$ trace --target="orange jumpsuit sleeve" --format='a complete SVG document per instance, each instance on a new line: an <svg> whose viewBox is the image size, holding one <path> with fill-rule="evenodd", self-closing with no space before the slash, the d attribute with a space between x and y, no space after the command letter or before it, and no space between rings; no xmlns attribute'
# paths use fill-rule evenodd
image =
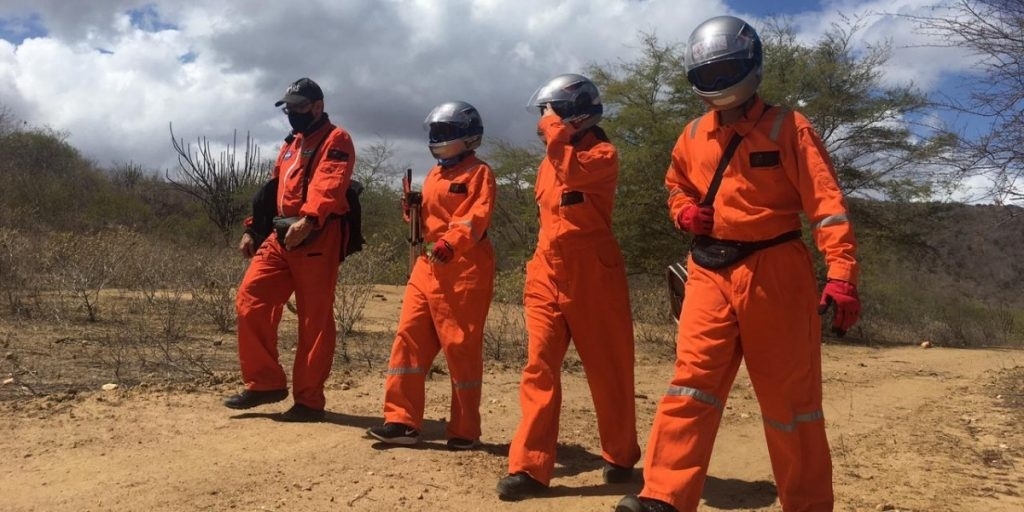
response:
<svg viewBox="0 0 1024 512"><path fill-rule="evenodd" d="M452 215L447 231L442 238L450 244L456 254L463 254L472 248L484 235L490 224L494 207L497 187L493 173L488 165L481 163L476 168L468 185L468 192L469 196Z"/></svg>
<svg viewBox="0 0 1024 512"><path fill-rule="evenodd" d="M618 168L618 157L615 147L611 144L597 144L581 152L571 142L573 130L554 115L542 117L538 124L547 142L546 155L555 170L558 181L568 189L586 192L594 187L614 183L617 178Z"/></svg>
<svg viewBox="0 0 1024 512"><path fill-rule="evenodd" d="M305 202L300 208L299 215L316 217L320 229L330 215L343 215L348 212L349 208L345 195L351 181L355 160L354 146L350 136L344 129L337 127L329 134L318 155L319 160L312 172Z"/></svg>
<svg viewBox="0 0 1024 512"><path fill-rule="evenodd" d="M679 229L682 228L675 223L679 216L679 212L688 206L695 205L699 202L701 194L688 177L686 156L687 152L686 144L689 137L684 135L691 131L691 125L688 124L677 141L672 151L670 165L666 174L665 185L668 192L668 208L671 221ZM698 118L690 123L697 123L702 118Z"/></svg>
<svg viewBox="0 0 1024 512"><path fill-rule="evenodd" d="M856 285L858 277L858 267L856 259L856 244L845 200L839 186L834 167L820 138L803 115L794 112L797 133L796 144L798 168L796 179L804 211L811 225L815 244L823 255L828 268L828 278L846 281Z"/></svg>

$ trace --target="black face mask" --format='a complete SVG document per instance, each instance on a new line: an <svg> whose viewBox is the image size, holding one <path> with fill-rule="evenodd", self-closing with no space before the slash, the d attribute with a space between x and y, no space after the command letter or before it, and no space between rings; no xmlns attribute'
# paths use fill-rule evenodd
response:
<svg viewBox="0 0 1024 512"><path fill-rule="evenodd" d="M303 113L290 113L287 115L289 123L294 131L298 133L303 133L313 122L315 117L311 109L309 112Z"/></svg>

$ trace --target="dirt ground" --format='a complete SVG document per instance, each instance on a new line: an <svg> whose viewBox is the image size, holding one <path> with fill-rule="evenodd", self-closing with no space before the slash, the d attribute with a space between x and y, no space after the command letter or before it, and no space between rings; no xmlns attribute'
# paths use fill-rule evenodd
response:
<svg viewBox="0 0 1024 512"><path fill-rule="evenodd" d="M364 437L366 428L380 423L383 367L337 366L327 386L328 419L319 425L277 422L277 415L291 404L284 402L245 412L221 407L221 398L238 390L236 382L196 385L150 383L107 391L92 389L74 394L40 397L8 397L0 402L0 511L182 511L186 510L291 511L357 510L362 511L610 511L623 494L636 492L643 484L639 469L632 484L603 485L593 410L584 376L577 368L565 374L558 463L549 496L511 504L497 500L494 484L505 474L508 443L518 421L518 369L489 365L485 375L483 409L484 445L474 452L452 452L445 449L443 435L450 388L446 375L436 373L428 383L428 406L422 442L415 448L387 448ZM1024 352L1010 350L897 347L880 348L831 344L824 346L825 411L832 450L837 511L1021 511L1024 504ZM757 406L746 373L741 373L731 394L711 464L702 511L779 511ZM636 386L639 430L643 447L656 406L672 371L671 359L640 353ZM371 301L366 323L391 327L398 314L400 287L384 291L392 300ZM229 357L234 348L225 342L221 348Z"/></svg>

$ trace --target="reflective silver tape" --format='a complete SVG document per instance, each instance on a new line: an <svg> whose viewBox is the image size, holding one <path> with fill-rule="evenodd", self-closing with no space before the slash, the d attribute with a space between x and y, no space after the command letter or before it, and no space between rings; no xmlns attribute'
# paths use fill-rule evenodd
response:
<svg viewBox="0 0 1024 512"><path fill-rule="evenodd" d="M699 401L713 406L719 409L723 409L721 401L719 401L717 397L703 391L693 388L681 386L670 386L666 392L666 396L689 396Z"/></svg>
<svg viewBox="0 0 1024 512"><path fill-rule="evenodd" d="M399 368L389 368L387 371L387 375L399 375L420 374L424 374L424 369L415 367L401 367Z"/></svg>
<svg viewBox="0 0 1024 512"><path fill-rule="evenodd" d="M770 134L770 138L773 142L777 141L778 137L779 136L784 118L788 113L788 109L784 108L779 108L776 114L772 127Z"/></svg>
<svg viewBox="0 0 1024 512"><path fill-rule="evenodd" d="M846 213L841 213L839 214L831 215L826 217L820 221L815 225L813 229L819 229L827 226L845 223L850 222Z"/></svg>
<svg viewBox="0 0 1024 512"><path fill-rule="evenodd" d="M455 383L454 381L451 386L455 389L461 389L478 388L482 387L482 381L469 381L467 382Z"/></svg>
<svg viewBox="0 0 1024 512"><path fill-rule="evenodd" d="M823 412L819 410L813 412L795 415L792 423L783 423L765 418L764 421L767 425L777 430L784 432L794 432L798 423L811 422L822 420L824 419Z"/></svg>

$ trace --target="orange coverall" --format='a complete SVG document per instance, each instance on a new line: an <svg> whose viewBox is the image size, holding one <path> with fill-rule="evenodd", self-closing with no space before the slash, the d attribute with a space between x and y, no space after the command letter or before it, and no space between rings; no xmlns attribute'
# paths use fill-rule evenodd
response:
<svg viewBox="0 0 1024 512"><path fill-rule="evenodd" d="M555 116L544 116L538 125L547 143L546 155L537 172L535 194L539 209L540 229L536 251L527 265L524 298L528 343L528 361L523 371L520 389L521 421L510 444L509 473L525 472L546 486L550 483L555 462L561 399L560 369L571 338L583 364L594 403L603 459L621 467L632 467L641 457L635 426L634 373L634 342L630 304L623 257L610 225L619 168L617 152L599 128L586 131L578 141L571 141L571 129Z"/></svg>
<svg viewBox="0 0 1024 512"><path fill-rule="evenodd" d="M422 222L424 241L436 243L443 239L453 247L454 258L446 263L432 262L423 254L417 259L406 287L397 334L393 344L385 386L384 420L388 423L400 423L421 429L425 404L425 379L437 352L443 350L449 369L452 387L451 411L446 434L448 438L478 440L481 434L480 404L483 367L482 359L484 326L492 297L495 271L494 251L485 231L489 226L496 193L495 179L488 165L471 153L449 169L436 164L428 174L423 185Z"/></svg>
<svg viewBox="0 0 1024 512"><path fill-rule="evenodd" d="M761 410L772 467L781 504L787 512L832 511L833 503L830 456L822 407L820 321L816 313L817 297L812 262L806 246L797 239L759 250L737 264L718 270L707 270L688 260L689 277L678 328L676 372L657 410L646 454L643 496L667 502L684 512L697 510L721 416L741 360L745 361ZM731 126L723 126L714 112L689 123L678 139L666 177L671 218L676 219L682 209L703 199L724 149L735 131L745 136L725 171L714 205L713 238L742 241L762 241L801 227L799 215L803 211L812 225L814 240L828 263L828 277L856 283L855 239L846 215L846 206L827 152L806 117L778 107L769 108L758 97L742 119Z"/></svg>
<svg viewBox="0 0 1024 512"><path fill-rule="evenodd" d="M263 242L252 259L237 292L238 346L241 370L246 389L258 391L287 388L287 379L278 359L277 345L281 306L295 293L299 333L293 369L293 394L295 403L322 411L325 405L323 386L331 370L336 342L336 329L333 313L334 293L341 253L343 230L340 218L349 208L345 195L356 162L352 140L345 130L330 123L325 112L321 124L306 135L297 134L281 148L271 176L279 179L277 202L278 213L282 216L311 216L317 219L319 232L313 240L288 252L272 233ZM308 179L308 189L303 203L303 178ZM314 163L304 177L310 158Z"/></svg>

